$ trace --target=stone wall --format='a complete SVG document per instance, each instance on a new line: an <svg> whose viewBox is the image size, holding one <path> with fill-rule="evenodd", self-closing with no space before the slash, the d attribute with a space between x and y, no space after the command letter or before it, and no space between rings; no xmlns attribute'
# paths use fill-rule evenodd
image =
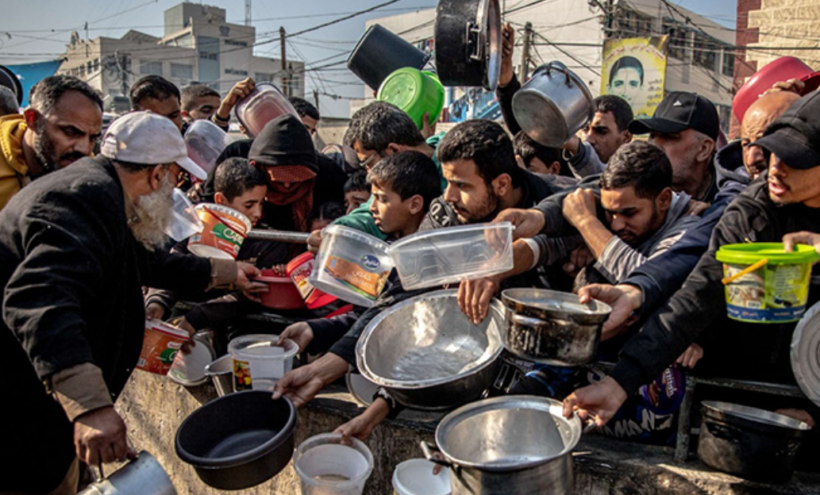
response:
<svg viewBox="0 0 820 495"><path fill-rule="evenodd" d="M820 70L820 3L816 0L760 0L760 9L748 12L748 27L758 30L757 41L748 45L750 48L759 47L787 47L782 49L772 50L765 49L760 51L753 50L747 51L747 60L756 61L758 69L780 56L793 56L801 59L816 70ZM796 48L809 48L812 50L802 50Z"/></svg>

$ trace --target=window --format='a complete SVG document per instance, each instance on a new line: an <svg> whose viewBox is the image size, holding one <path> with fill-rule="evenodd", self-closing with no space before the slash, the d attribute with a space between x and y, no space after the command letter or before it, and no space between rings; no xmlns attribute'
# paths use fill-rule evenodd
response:
<svg viewBox="0 0 820 495"><path fill-rule="evenodd" d="M724 76L733 77L733 73L735 61L735 57L734 54L728 51L724 51L723 56L723 62L722 73Z"/></svg>
<svg viewBox="0 0 820 495"><path fill-rule="evenodd" d="M256 72L254 78L254 79L257 83L260 82L272 82L273 80L273 75L270 73L264 73Z"/></svg>
<svg viewBox="0 0 820 495"><path fill-rule="evenodd" d="M100 62L99 58L95 58L93 62L93 68L94 72L97 72L99 70L100 66Z"/></svg>
<svg viewBox="0 0 820 495"><path fill-rule="evenodd" d="M140 73L146 75L157 75L162 76L162 62L156 61L140 61Z"/></svg>
<svg viewBox="0 0 820 495"><path fill-rule="evenodd" d="M227 46L228 45L243 47L247 47L248 43L244 41L238 41L230 39L225 39L224 42Z"/></svg>
<svg viewBox="0 0 820 495"><path fill-rule="evenodd" d="M248 71L243 70L239 70L230 68L226 68L225 70L225 74L229 74L242 76L246 76L248 75Z"/></svg>
<svg viewBox="0 0 820 495"><path fill-rule="evenodd" d="M180 79L191 80L193 79L193 68L191 65L183 64L171 63L170 66L171 77Z"/></svg>

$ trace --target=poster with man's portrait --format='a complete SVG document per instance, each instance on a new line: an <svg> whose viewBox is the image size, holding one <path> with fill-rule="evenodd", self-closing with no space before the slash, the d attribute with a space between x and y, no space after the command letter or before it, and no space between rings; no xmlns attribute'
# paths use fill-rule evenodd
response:
<svg viewBox="0 0 820 495"><path fill-rule="evenodd" d="M601 82L601 94L610 94L622 97L630 104L635 118L646 118L651 117L664 95L668 36L618 39L609 39L604 42Z"/></svg>

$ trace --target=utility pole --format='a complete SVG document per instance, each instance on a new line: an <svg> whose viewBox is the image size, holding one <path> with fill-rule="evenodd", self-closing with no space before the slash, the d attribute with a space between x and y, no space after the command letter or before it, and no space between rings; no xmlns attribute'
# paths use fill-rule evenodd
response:
<svg viewBox="0 0 820 495"><path fill-rule="evenodd" d="M520 73L519 77L522 84L527 80L529 67L530 53L533 32L532 30L532 22L526 22L525 27Z"/></svg>
<svg viewBox="0 0 820 495"><path fill-rule="evenodd" d="M114 54L119 74L122 95L127 97L129 94L129 86L127 82L126 74L125 69L125 55L121 55L117 50Z"/></svg>
<svg viewBox="0 0 820 495"><path fill-rule="evenodd" d="M285 96L290 96L288 85L289 83L288 78L286 52L286 43L285 45L286 35L285 28L281 25L279 30L280 36L281 60L282 84L282 88Z"/></svg>
<svg viewBox="0 0 820 495"><path fill-rule="evenodd" d="M245 0L245 25L247 26L251 26L252 22L252 0Z"/></svg>

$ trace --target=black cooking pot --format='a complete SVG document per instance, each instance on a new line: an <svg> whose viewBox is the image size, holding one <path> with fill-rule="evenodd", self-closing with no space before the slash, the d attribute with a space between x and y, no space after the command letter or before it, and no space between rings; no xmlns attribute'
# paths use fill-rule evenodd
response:
<svg viewBox="0 0 820 495"><path fill-rule="evenodd" d="M372 89L376 90L387 77L395 71L402 68L409 67L421 70L429 60L430 56L379 24L375 24L366 31L352 52L347 61L347 67Z"/></svg>
<svg viewBox="0 0 820 495"><path fill-rule="evenodd" d="M790 479L795 469L796 455L802 439L809 433L810 427L805 423L786 416L760 409L724 402L708 401L702 403L702 413L703 417L698 446L698 455L704 463L718 470L739 476L749 480L770 483L785 483Z"/></svg>
<svg viewBox="0 0 820 495"><path fill-rule="evenodd" d="M444 86L482 86L492 91L497 87L500 69L502 45L500 12L498 0L438 0L435 28L435 60L438 77Z"/></svg>
<svg viewBox="0 0 820 495"><path fill-rule="evenodd" d="M201 407L184 420L177 432L175 446L178 457L193 466L202 481L212 487L225 490L246 489L270 479L284 469L290 461L294 450L294 432L297 420L296 410L291 401L284 397L274 401L269 391L251 390L223 396Z"/></svg>
<svg viewBox="0 0 820 495"><path fill-rule="evenodd" d="M17 100L18 105L21 105L23 100L23 89L18 77L11 70L4 66L0 65L0 85L8 88L14 93Z"/></svg>

